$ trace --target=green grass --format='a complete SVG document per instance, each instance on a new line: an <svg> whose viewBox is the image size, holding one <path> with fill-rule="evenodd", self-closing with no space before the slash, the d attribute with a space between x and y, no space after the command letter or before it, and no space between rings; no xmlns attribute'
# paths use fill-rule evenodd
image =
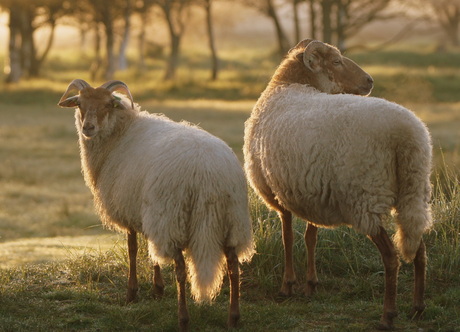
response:
<svg viewBox="0 0 460 332"><path fill-rule="evenodd" d="M70 81L75 78L90 79L86 71L90 60L63 53L54 55L44 68L44 77L10 86L0 85L0 331L177 331L176 292L172 267L165 267L164 274L167 284L165 297L161 300L151 299L152 271L144 242L141 246L139 274L140 282L139 302L129 305L124 304L128 269L125 238L102 229L92 206L91 196L81 177L78 147L72 110L58 108L56 104ZM425 236L429 261L427 276L427 308L422 320L414 321L407 317L411 305L413 276L411 264L402 264L398 288L398 317L395 323L398 331L460 331L460 181L460 94L460 66L457 53L442 54L392 51L388 52L349 55L374 76L376 83L373 95L388 98L410 108L428 124L434 141L433 212L436 223L432 231ZM240 331L372 331L381 314L383 297L383 267L378 252L367 238L351 229L320 230L317 251L319 284L317 293L311 300L300 295L305 278L304 221L295 219L295 268L298 279L295 297L280 302L277 296L283 272L283 254L280 223L275 213L268 210L252 192L250 198L257 252L251 263L242 265L242 294ZM242 160L243 127L252 107L278 63L266 53L242 53L224 55L220 80L211 83L206 61L199 53L186 56L175 83L162 83L162 59L149 61L146 73L132 69L117 74L117 78L127 82L136 101L149 111L163 113L177 121L185 119L224 139ZM189 300L193 331L225 331L229 289L226 281L214 305L197 305Z"/></svg>

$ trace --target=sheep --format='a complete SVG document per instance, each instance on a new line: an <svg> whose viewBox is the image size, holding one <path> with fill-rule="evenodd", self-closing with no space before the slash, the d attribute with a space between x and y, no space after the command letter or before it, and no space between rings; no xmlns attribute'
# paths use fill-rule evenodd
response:
<svg viewBox="0 0 460 332"><path fill-rule="evenodd" d="M341 225L347 225L368 236L380 251L385 269L385 288L383 312L379 325L380 329L391 329L396 312L396 288L399 265L398 252L406 262L414 261L415 282L412 315L419 317L425 307L424 301L426 256L422 234L432 226L432 220L429 202L431 193L430 181L432 145L430 135L425 125L408 109L386 100L367 96L373 87L373 79L355 63L342 55L335 47L318 41L307 39L300 42L288 52L258 100L245 124L244 145L244 166L250 185L269 207L277 211L282 222L282 234L285 253L285 269L280 295L292 296L292 287L296 280L292 257L293 246L292 213L306 221L305 241L307 250L306 296L312 295L318 283L315 264L315 251L318 227L332 228ZM382 224L382 217L396 211L396 233L392 242Z"/></svg>
<svg viewBox="0 0 460 332"><path fill-rule="evenodd" d="M162 115L149 114L134 103L127 85L120 81L110 81L95 89L83 80L77 79L71 82L57 105L67 108L75 108L75 122L78 133L83 176L93 195L96 209L104 225L110 228L127 233L128 239L129 267L127 302L132 302L136 298L138 286L136 271L137 233L143 234L148 242L149 254L154 264L154 293L158 296L163 295L164 285L159 264L174 262L178 291L178 314L180 330L189 329L189 316L186 304L185 286L187 274L190 280L193 298L198 302L213 300L221 287L226 259L230 285L230 305L228 319L228 327L234 327L239 319L239 262L249 261L254 251L247 195L247 184L242 166L233 152L222 140L189 123L177 123ZM127 95L118 94L114 91L119 91Z"/></svg>

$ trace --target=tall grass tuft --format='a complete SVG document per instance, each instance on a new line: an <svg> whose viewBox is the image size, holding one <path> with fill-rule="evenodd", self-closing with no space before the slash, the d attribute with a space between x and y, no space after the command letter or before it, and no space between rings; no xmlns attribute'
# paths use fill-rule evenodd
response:
<svg viewBox="0 0 460 332"><path fill-rule="evenodd" d="M460 269L460 173L456 170L449 167L446 163L442 163L434 173L432 209L435 224L432 230L426 238L429 254L432 275L443 279L447 277L447 274L457 277Z"/></svg>
<svg viewBox="0 0 460 332"><path fill-rule="evenodd" d="M327 229L319 229L316 253L318 275L320 282L328 283L332 287L342 287L338 284L334 284L334 279L342 279L344 275L356 281L353 285L368 290L383 284L381 280L384 274L384 269L380 254L372 242L363 235L348 227L339 227L333 230ZM448 167L446 163L441 163L437 168L433 177L433 189L432 207L435 224L432 230L424 238L427 245L427 254L429 258L428 271L428 278L437 278L441 280L450 280L459 278L458 272L460 268L460 182L459 173ZM267 294L276 294L281 284L284 270L284 250L282 240L281 222L275 212L269 210L253 191L250 191L250 206L257 252L249 266L245 271L245 281L250 285L257 286ZM306 252L303 234L305 230L305 222L294 217L294 265L299 286L305 282L306 264ZM403 264L401 271L401 278L412 279L412 264ZM383 222L390 236L394 233L394 223L389 215Z"/></svg>

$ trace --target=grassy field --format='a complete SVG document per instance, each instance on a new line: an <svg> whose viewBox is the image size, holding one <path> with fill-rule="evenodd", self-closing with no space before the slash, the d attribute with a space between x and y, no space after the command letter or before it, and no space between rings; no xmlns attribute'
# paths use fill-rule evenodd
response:
<svg viewBox="0 0 460 332"><path fill-rule="evenodd" d="M58 108L56 104L67 85L74 78L90 79L85 71L90 62L64 54L55 54L43 70L43 78L0 87L0 331L173 331L177 329L175 285L171 268L164 269L168 284L165 298L158 302L151 298L151 268L144 245L141 252L140 282L140 300L133 305L124 306L127 266L125 237L103 230L93 210L90 192L85 187L80 171L79 155L72 110ZM421 321L412 321L409 316L412 292L412 267L406 264L402 266L398 291L399 316L395 322L399 331L460 331L460 182L460 72L459 53L434 54L430 53L393 51L378 53L349 55L373 75L376 85L372 94L400 103L410 108L427 123L433 137L435 157L433 211L437 223L426 239L429 258L427 300L428 307ZM283 256L279 222L276 215L265 208L255 196L251 195L251 207L258 252L251 263L242 266L242 312L241 331L372 331L381 314L383 290L383 268L377 251L366 238L347 228L320 232L317 253L320 284L318 292L312 299L303 298L300 293L305 271L304 247L302 236L305 224L296 219L295 264L299 279L299 295L280 302L276 295L281 281ZM221 77L217 82L209 82L205 57L194 54L187 56L176 83L161 83L161 60L150 62L148 71L142 73L134 69L116 75L129 85L136 101L149 111L163 113L175 120L190 120L225 140L242 160L243 127L253 105L278 63L266 54L234 54L223 59ZM189 301L193 331L225 330L228 295L227 283L214 305L196 305Z"/></svg>

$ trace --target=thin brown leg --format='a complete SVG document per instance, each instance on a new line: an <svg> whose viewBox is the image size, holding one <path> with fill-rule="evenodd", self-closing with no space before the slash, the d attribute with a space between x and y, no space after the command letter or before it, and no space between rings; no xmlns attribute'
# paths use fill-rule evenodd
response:
<svg viewBox="0 0 460 332"><path fill-rule="evenodd" d="M128 283L127 298L127 303L135 301L137 294L138 288L138 284L136 266L136 262L138 249L137 238L137 234L134 230L130 230L127 235L128 239L129 271Z"/></svg>
<svg viewBox="0 0 460 332"><path fill-rule="evenodd" d="M180 331L189 331L189 314L187 309L186 298L186 269L184 257L181 249L177 249L176 256L174 259L175 263L175 268L177 284L178 302L178 313L179 327Z"/></svg>
<svg viewBox="0 0 460 332"><path fill-rule="evenodd" d="M228 319L228 328L235 328L240 317L239 304L239 262L234 247L228 247L225 249L225 253L227 261L228 273L230 281L230 305Z"/></svg>
<svg viewBox="0 0 460 332"><path fill-rule="evenodd" d="M164 294L164 282L161 273L161 269L159 265L158 264L154 264L154 274L153 281L154 285L153 292L153 297L156 298L161 298Z"/></svg>
<svg viewBox="0 0 460 332"><path fill-rule="evenodd" d="M426 277L426 266L427 262L426 251L425 245L423 239L422 239L414 261L414 290L413 307L411 313L411 317L415 318L419 318L423 312L426 306L424 300L425 287Z"/></svg>
<svg viewBox="0 0 460 332"><path fill-rule="evenodd" d="M307 227L305 233L305 242L307 250L307 276L306 295L311 296L315 292L318 281L316 269L315 252L316 245L317 241L317 234L318 228L314 225L310 223L307 223Z"/></svg>
<svg viewBox="0 0 460 332"><path fill-rule="evenodd" d="M385 289L383 313L380 324L377 328L384 330L388 330L393 328L393 320L397 315L396 306L397 284L397 279L400 263L396 251L392 242L384 228L380 227L379 233L374 236L369 236L377 247L381 254L385 269Z"/></svg>
<svg viewBox="0 0 460 332"><path fill-rule="evenodd" d="M293 293L292 289L294 284L296 283L296 277L293 264L293 240L292 219L292 215L290 211L285 210L281 210L279 213L282 223L282 236L284 248L285 263L285 267L282 285L281 287L280 294L282 296L291 296Z"/></svg>

